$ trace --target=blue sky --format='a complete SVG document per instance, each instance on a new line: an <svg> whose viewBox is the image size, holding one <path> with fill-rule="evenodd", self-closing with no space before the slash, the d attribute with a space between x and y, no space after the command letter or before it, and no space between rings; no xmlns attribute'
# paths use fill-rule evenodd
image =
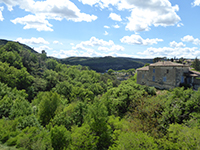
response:
<svg viewBox="0 0 200 150"><path fill-rule="evenodd" d="M4 39L16 41L26 44L38 51L45 50L48 56L53 56L59 58L64 58L72 56L104 57L105 56L124 57L143 58L166 57L170 58L175 57L194 58L200 56L200 21L199 17L200 11L200 0L0 0L0 39Z"/></svg>

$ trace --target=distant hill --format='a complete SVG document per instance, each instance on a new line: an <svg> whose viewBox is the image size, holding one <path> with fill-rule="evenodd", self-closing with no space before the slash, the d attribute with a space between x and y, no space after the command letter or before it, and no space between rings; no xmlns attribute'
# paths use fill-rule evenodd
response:
<svg viewBox="0 0 200 150"><path fill-rule="evenodd" d="M29 50L33 53L39 53L32 48L24 44L17 42L18 43L22 46L24 46L22 47ZM0 45L5 45L8 41L9 43L9 40L1 39L0 40ZM11 42L13 42L12 40Z"/></svg>
<svg viewBox="0 0 200 150"><path fill-rule="evenodd" d="M143 66L147 63L153 63L153 59L140 59L136 58L118 57L114 57L108 56L106 57L71 57L63 59L60 59L52 57L48 57L48 58L52 58L64 64L74 65L78 65L87 66L91 69L101 73L106 72L106 70L112 69L115 70L120 70L124 69L127 70L132 68L136 69ZM39 53L30 47L24 44L17 42L18 43L23 46L23 48L30 50L33 53ZM10 41L3 39L0 40L0 45L5 45L5 44Z"/></svg>
<svg viewBox="0 0 200 150"><path fill-rule="evenodd" d="M79 64L84 66L88 66L92 69L98 72L104 72L107 70L111 69L116 70L120 70L124 69L127 70L133 68L138 68L144 66L144 64L149 63L153 63L153 59L139 59L135 58L117 57L113 57L109 56L107 57L71 57L63 59L60 59L60 62L66 64L74 65L78 65Z"/></svg>

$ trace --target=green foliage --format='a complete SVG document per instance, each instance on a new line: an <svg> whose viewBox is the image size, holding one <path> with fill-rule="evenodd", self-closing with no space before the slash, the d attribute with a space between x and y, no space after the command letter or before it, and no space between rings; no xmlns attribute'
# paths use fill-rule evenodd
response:
<svg viewBox="0 0 200 150"><path fill-rule="evenodd" d="M111 131L108 125L107 126L108 117L108 113L106 109L106 108L103 103L101 103L97 98L93 104L89 106L88 111L86 118L86 123L90 126L90 130L94 133L94 135L98 137L97 149L100 150L107 149L111 144Z"/></svg>
<svg viewBox="0 0 200 150"><path fill-rule="evenodd" d="M0 118L5 117L9 117L11 108L13 104L13 100L6 95L0 100Z"/></svg>
<svg viewBox="0 0 200 150"><path fill-rule="evenodd" d="M26 116L31 114L32 113L32 109L30 104L27 100L23 99L16 99L13 104L10 111L10 115L9 118L13 119L20 116Z"/></svg>
<svg viewBox="0 0 200 150"><path fill-rule="evenodd" d="M59 82L53 90L54 91L55 91L60 94L64 95L65 97L66 98L70 101L72 97L72 91L73 85L66 81L62 82Z"/></svg>
<svg viewBox="0 0 200 150"><path fill-rule="evenodd" d="M53 119L56 113L56 111L59 106L61 102L61 98L60 95L55 92L44 92L42 93L34 100L36 104L39 103L38 108L38 119L43 126L47 125L50 121L52 119Z"/></svg>
<svg viewBox="0 0 200 150"><path fill-rule="evenodd" d="M166 99L166 102L164 111L162 114L162 122L165 127L166 127L170 124L175 123L182 123L185 121L189 120L191 116L189 115L194 111L193 108L194 104L195 106L195 101L193 104L193 99L192 101L191 97L195 98L195 96L193 96L194 92L192 89L183 90L185 89L183 88L175 88L172 92L168 92Z"/></svg>
<svg viewBox="0 0 200 150"><path fill-rule="evenodd" d="M200 140L199 142L200 134L200 130L197 128L190 128L183 125L177 124L171 124L168 130L168 134L162 139L158 142L160 142L160 149L171 149L175 150L184 149L200 149Z"/></svg>
<svg viewBox="0 0 200 150"><path fill-rule="evenodd" d="M114 70L110 69L106 72L110 75L112 75L114 72Z"/></svg>
<svg viewBox="0 0 200 150"><path fill-rule="evenodd" d="M61 112L55 115L55 117L51 120L53 121L51 121L54 126L56 125L61 126L61 125L65 126L66 129L71 130L71 127L74 123L74 121L70 113L69 115L66 111L62 111L64 112Z"/></svg>
<svg viewBox="0 0 200 150"><path fill-rule="evenodd" d="M41 128L41 125L40 125L38 120L37 120L36 116L32 114L33 115L24 116L17 118L17 123L18 121L17 128L22 130L26 128L27 127L36 127Z"/></svg>
<svg viewBox="0 0 200 150"><path fill-rule="evenodd" d="M69 147L70 150L76 150L80 149L85 150L92 150L97 149L98 137L99 136L95 136L95 133L91 130L89 125L87 124L85 124L80 127L74 126L72 129L71 139L71 143Z"/></svg>
<svg viewBox="0 0 200 150"><path fill-rule="evenodd" d="M138 102L143 96L147 96L148 94L148 93L153 95L155 94L155 90L153 87L151 90L147 87L140 85L136 84L135 82L131 80L126 80L128 81L123 81L118 87L114 88L112 88L106 92L102 99L103 99L104 102L106 107L107 107L108 113L110 115L116 115L122 117L123 117L128 110L130 103L132 102L136 104L137 104L137 100Z"/></svg>
<svg viewBox="0 0 200 150"><path fill-rule="evenodd" d="M86 57L71 57L63 59L60 60L61 64L62 63L73 65L77 65L79 64L83 66L89 66L89 68L98 72L105 73L107 69L108 70L111 69L116 70L120 70L124 69L127 70L133 68L137 69L136 68L144 66L145 63L153 63L153 60L151 59L138 59L122 57L112 57L106 56L108 57L92 57L94 58Z"/></svg>
<svg viewBox="0 0 200 150"><path fill-rule="evenodd" d="M55 87L58 82L59 82L58 73L52 70L46 70L44 73L44 78L47 82L46 87L47 90L51 90L54 86Z"/></svg>
<svg viewBox="0 0 200 150"><path fill-rule="evenodd" d="M148 136L146 133L138 132L122 132L119 136L117 141L110 147L109 146L109 150L148 150L158 149L158 147L153 138Z"/></svg>
<svg viewBox="0 0 200 150"><path fill-rule="evenodd" d="M5 42L0 48L0 142L9 146L14 146L20 149L36 150L53 149L67 149L71 150L80 149L94 149L98 150L111 149L196 149L200 149L199 144L200 108L200 88L197 92L190 89L178 88L168 91L158 91L154 88L140 85L137 84L137 74L134 67L121 68L121 70L114 73L112 69L116 70L120 66L115 62L119 62L124 65L118 58L109 57L101 58L69 58L68 64L73 62L76 66L61 64L64 60L52 58L48 58L45 51L40 54L35 52L30 48L24 45L13 42ZM110 69L107 73L101 74L94 71L85 66L77 65L77 60L82 62L87 61L94 63L99 60L93 67L100 66L102 71L101 61L108 64L106 70ZM120 81L116 79L122 75L130 78L125 81ZM137 67L142 66L146 63L150 63L150 60L140 60L144 63L137 64ZM198 61L197 57L192 65L198 67ZM127 58L129 64L133 62L131 58ZM118 66L109 66L112 62ZM156 58L155 61L165 58ZM126 58L120 58L121 61Z"/></svg>
<svg viewBox="0 0 200 150"><path fill-rule="evenodd" d="M192 63L192 66L195 70L200 71L200 62L198 58L196 57Z"/></svg>
<svg viewBox="0 0 200 150"><path fill-rule="evenodd" d="M136 132L141 131L146 132L150 135L154 137L162 137L164 132L162 127L162 123L160 123L160 121L162 117L163 110L165 107L165 101L163 98L163 96L159 96L157 97L145 98L141 98L137 103L133 102L130 105L130 110L127 116L130 123L130 127L129 127L131 130Z"/></svg>
<svg viewBox="0 0 200 150"><path fill-rule="evenodd" d="M8 117L15 112L19 111L22 113L20 114L27 112L27 111L23 109L24 110L19 110L21 109L20 107L22 107L25 105L20 106L19 107L19 108L17 108L17 106L16 106L19 101L19 100L24 101L24 104L26 105L25 107L31 104L27 103L29 102L25 102L26 100L24 99L28 96L27 95L24 90L20 91L19 91L15 88L16 89L12 89L6 85L0 82L0 118L4 117ZM29 108L31 107L27 107L27 109Z"/></svg>
<svg viewBox="0 0 200 150"><path fill-rule="evenodd" d="M56 60L52 59L48 59L47 61L46 59L46 63L47 69L51 70L55 70L57 65L58 65L58 62Z"/></svg>
<svg viewBox="0 0 200 150"><path fill-rule="evenodd" d="M13 87L11 88L17 87L17 89L25 89L31 85L34 79L33 76L30 75L26 70L26 68L19 69L15 68L12 65L10 68L9 64L0 62L0 82L6 83L8 86Z"/></svg>
<svg viewBox="0 0 200 150"><path fill-rule="evenodd" d="M52 146L54 149L55 150L64 150L62 149L67 148L71 139L71 136L69 131L67 131L67 129L63 126L57 126L56 124L56 126L52 128L50 132L51 134L51 140Z"/></svg>
<svg viewBox="0 0 200 150"><path fill-rule="evenodd" d="M46 149L53 150L50 137L51 137L49 132L40 129L36 127L27 127L19 134L15 137L16 139L16 147L19 148L34 150L42 150Z"/></svg>

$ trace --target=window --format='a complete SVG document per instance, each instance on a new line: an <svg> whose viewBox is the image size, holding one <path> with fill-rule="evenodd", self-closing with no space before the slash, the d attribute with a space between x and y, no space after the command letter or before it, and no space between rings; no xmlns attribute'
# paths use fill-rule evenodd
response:
<svg viewBox="0 0 200 150"><path fill-rule="evenodd" d="M167 68L167 73L169 73L169 70Z"/></svg>
<svg viewBox="0 0 200 150"><path fill-rule="evenodd" d="M142 74L142 79L144 79L144 74Z"/></svg>
<svg viewBox="0 0 200 150"><path fill-rule="evenodd" d="M167 78L165 77L163 77L163 82L166 82Z"/></svg>
<svg viewBox="0 0 200 150"><path fill-rule="evenodd" d="M153 69L153 73L155 73L155 69Z"/></svg>
<svg viewBox="0 0 200 150"><path fill-rule="evenodd" d="M184 83L184 76L181 76L181 83Z"/></svg>
<svg viewBox="0 0 200 150"><path fill-rule="evenodd" d="M152 80L155 82L155 76L153 76Z"/></svg>

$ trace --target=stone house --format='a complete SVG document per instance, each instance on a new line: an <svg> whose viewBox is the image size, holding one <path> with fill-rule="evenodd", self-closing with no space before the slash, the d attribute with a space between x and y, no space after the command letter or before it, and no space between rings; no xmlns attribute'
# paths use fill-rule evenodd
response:
<svg viewBox="0 0 200 150"><path fill-rule="evenodd" d="M152 86L159 89L171 89L177 87L179 87L181 83L182 84L193 86L194 89L198 89L199 86L200 88L200 80L197 78L200 77L200 72L192 71L190 70L189 66L183 64L175 63L168 61L161 61L142 68L137 69L137 83L143 85Z"/></svg>

